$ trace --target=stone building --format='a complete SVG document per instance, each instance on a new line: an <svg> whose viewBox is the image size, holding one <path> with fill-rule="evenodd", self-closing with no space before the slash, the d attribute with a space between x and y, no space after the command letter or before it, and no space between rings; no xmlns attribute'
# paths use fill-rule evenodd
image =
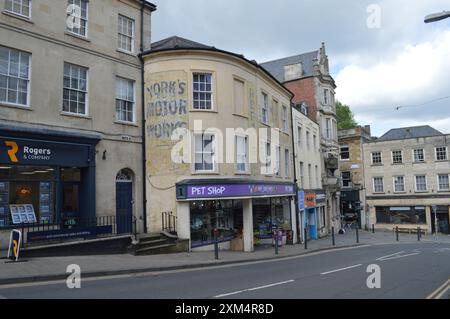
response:
<svg viewBox="0 0 450 319"><path fill-rule="evenodd" d="M326 192L326 229L330 232L331 226L339 226L339 191L340 189L338 181L339 174L338 165L338 157L339 153L336 118L335 95L335 83L329 72L329 64L325 49L325 45L322 43L321 49L310 52L273 61L262 63L262 66L266 69L279 81L294 94L293 102L298 105L299 109L304 108L308 117L319 124L320 130L320 146L322 154L322 185Z"/></svg>
<svg viewBox="0 0 450 319"><path fill-rule="evenodd" d="M144 231L142 128L142 65L138 53L150 47L150 31L151 13L156 9L155 5L143 0L106 0L102 1L72 0L55 1L45 0L0 0L0 217L0 229L9 228L20 222L59 223L69 219L76 223L86 219L92 220L101 216L117 217L117 233L131 232L133 215L137 220L138 231ZM28 216L14 214L25 208L32 214Z"/></svg>
<svg viewBox="0 0 450 319"><path fill-rule="evenodd" d="M359 227L369 228L368 217L368 211L366 208L364 173L364 160L362 147L363 143L371 141L371 135L370 126L358 126L353 128L338 130L338 137L340 150L339 165L341 176L340 180L341 188L340 200L341 212L344 216L346 215L357 216Z"/></svg>
<svg viewBox="0 0 450 319"><path fill-rule="evenodd" d="M392 129L379 138L363 143L364 172L367 204L369 209L369 224L375 224L376 228L392 229L397 226L401 228L412 229L422 228L430 232L436 231L449 234L450 183L449 185L450 171L449 151L450 143L450 135L442 133L429 126L412 127Z"/></svg>
<svg viewBox="0 0 450 319"><path fill-rule="evenodd" d="M302 240L304 240L304 229L306 229L306 236L310 239L315 239L327 233L326 228L325 202L326 198L325 192L322 187L322 156L320 148L320 129L318 124L306 116L306 108L297 108L300 106L296 105L292 108L293 116L293 123L295 159L295 168L299 193L298 232Z"/></svg>
<svg viewBox="0 0 450 319"><path fill-rule="evenodd" d="M255 245L272 242L273 229L281 230L284 240L295 238L295 219L290 102L292 95L285 87L254 61L249 61L243 56L178 37L171 37L152 44L152 49L142 54L145 62L147 179L148 221L150 231L172 230L164 221L167 214L176 216L176 231L179 239L188 239L190 250L210 250L216 236L222 248L248 251L252 251ZM175 155L183 156L177 159Z"/></svg>

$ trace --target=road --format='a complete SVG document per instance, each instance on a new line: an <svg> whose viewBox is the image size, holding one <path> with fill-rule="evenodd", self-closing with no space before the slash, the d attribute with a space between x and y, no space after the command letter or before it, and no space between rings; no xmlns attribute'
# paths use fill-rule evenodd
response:
<svg viewBox="0 0 450 319"><path fill-rule="evenodd" d="M275 260L189 270L151 273L136 275L125 275L107 278L81 278L81 289L69 289L64 281L0 286L0 298L157 298L234 299L243 298L247 299L336 298L426 298L435 291L434 297L449 298L450 260L450 245L434 243L395 243L397 244L376 245L330 251ZM381 273L380 288L368 288L366 282L371 273L367 272L367 267L374 264L379 265Z"/></svg>

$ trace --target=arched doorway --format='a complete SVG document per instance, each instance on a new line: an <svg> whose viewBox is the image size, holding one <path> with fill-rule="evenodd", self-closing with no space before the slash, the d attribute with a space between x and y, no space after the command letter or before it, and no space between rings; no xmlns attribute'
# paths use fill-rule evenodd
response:
<svg viewBox="0 0 450 319"><path fill-rule="evenodd" d="M116 217L117 233L119 234L132 232L133 199L133 172L128 169L123 169L118 172L116 179Z"/></svg>

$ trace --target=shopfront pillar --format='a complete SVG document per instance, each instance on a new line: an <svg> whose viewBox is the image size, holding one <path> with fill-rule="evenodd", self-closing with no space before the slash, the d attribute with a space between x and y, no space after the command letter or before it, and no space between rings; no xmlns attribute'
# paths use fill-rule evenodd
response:
<svg viewBox="0 0 450 319"><path fill-rule="evenodd" d="M291 206L290 204L291 212L291 226L293 233L293 243L297 243L298 242L297 233L297 228L296 226L299 221L297 221L298 216L296 216L296 206L295 199L293 198L291 198Z"/></svg>
<svg viewBox="0 0 450 319"><path fill-rule="evenodd" d="M247 200L243 200L243 231L244 251L247 252L252 252L254 249L254 245L253 222L253 207L252 200L250 199L245 199Z"/></svg>
<svg viewBox="0 0 450 319"><path fill-rule="evenodd" d="M182 239L189 239L190 241L190 206L189 202L177 202L177 233L179 238Z"/></svg>
<svg viewBox="0 0 450 319"><path fill-rule="evenodd" d="M428 231L431 235L432 231L432 221L431 212L431 208L430 206L426 206L425 208L426 212L426 222L428 230Z"/></svg>

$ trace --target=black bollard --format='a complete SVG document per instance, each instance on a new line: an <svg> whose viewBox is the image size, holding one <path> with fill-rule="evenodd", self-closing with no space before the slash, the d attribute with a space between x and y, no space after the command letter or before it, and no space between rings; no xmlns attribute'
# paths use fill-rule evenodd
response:
<svg viewBox="0 0 450 319"><path fill-rule="evenodd" d="M276 231L274 232L275 248L275 254L278 255L278 232Z"/></svg>
<svg viewBox="0 0 450 319"><path fill-rule="evenodd" d="M417 240L420 241L421 234L421 230L419 226L417 229Z"/></svg>
<svg viewBox="0 0 450 319"><path fill-rule="evenodd" d="M372 223L372 233L375 233L374 223L373 225Z"/></svg>
<svg viewBox="0 0 450 319"><path fill-rule="evenodd" d="M334 228L333 226L331 230L332 234L332 245L335 246L335 233Z"/></svg>
<svg viewBox="0 0 450 319"><path fill-rule="evenodd" d="M218 260L219 258L219 254L218 239L216 235L214 238L214 245L215 259Z"/></svg>
<svg viewBox="0 0 450 319"><path fill-rule="evenodd" d="M399 235L398 231L398 227L397 225L395 230L396 234L396 241L399 241Z"/></svg>
<svg viewBox="0 0 450 319"><path fill-rule="evenodd" d="M308 229L304 228L304 249L307 249L307 230Z"/></svg>
<svg viewBox="0 0 450 319"><path fill-rule="evenodd" d="M356 232L356 243L359 243L359 238L358 225L356 225L356 230L355 228Z"/></svg>

